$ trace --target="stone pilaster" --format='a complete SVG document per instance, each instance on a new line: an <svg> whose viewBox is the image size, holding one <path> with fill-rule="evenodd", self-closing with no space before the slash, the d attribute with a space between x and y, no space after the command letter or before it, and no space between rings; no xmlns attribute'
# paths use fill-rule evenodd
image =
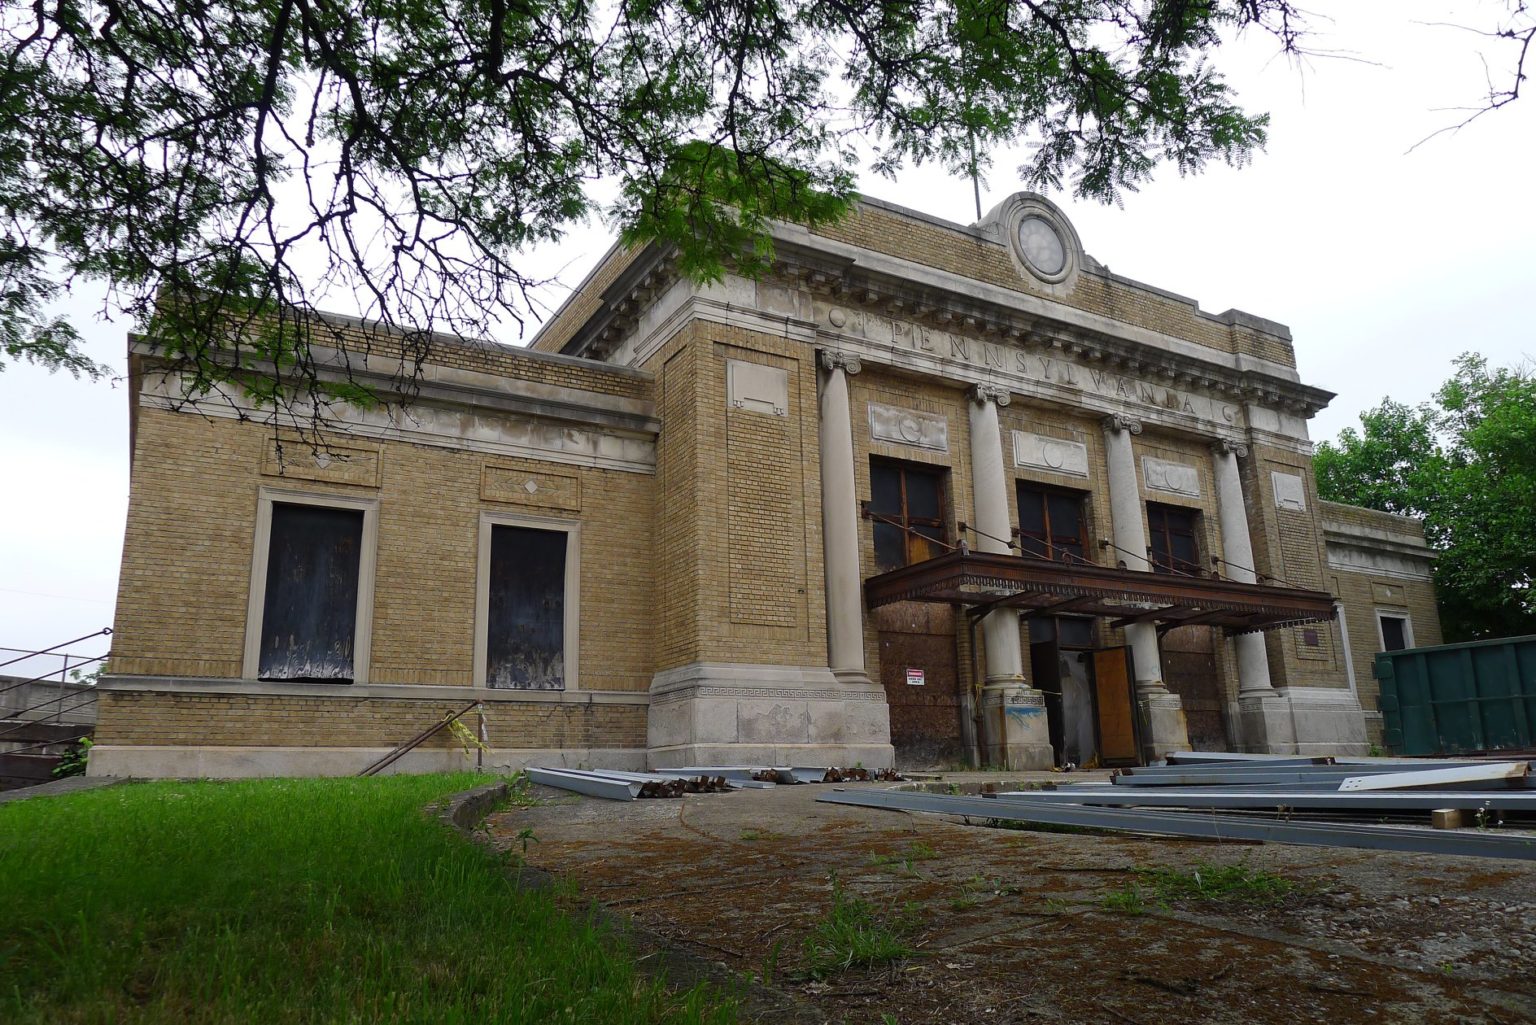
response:
<svg viewBox="0 0 1536 1025"><path fill-rule="evenodd" d="M1151 567L1146 557L1147 543L1132 438L1143 430L1140 420L1117 414L1106 417L1103 423L1106 441L1107 475L1115 559L1133 571L1148 572ZM1189 749L1187 726L1179 697L1167 690L1161 675L1160 651L1154 623L1133 623L1124 628L1127 641L1132 650L1137 700L1143 724L1143 756L1151 760L1173 751Z"/></svg>
<svg viewBox="0 0 1536 1025"><path fill-rule="evenodd" d="M986 657L986 675L981 702L986 763L1008 769L1050 768L1054 761L1043 694L1028 685L1024 677L1018 612L1011 609L996 609L981 621ZM998 407L1010 403L1008 389L976 384L969 392L972 486L975 509L976 549L994 554L1012 554L1007 540L1012 530L1007 497L1008 480L1003 453Z"/></svg>

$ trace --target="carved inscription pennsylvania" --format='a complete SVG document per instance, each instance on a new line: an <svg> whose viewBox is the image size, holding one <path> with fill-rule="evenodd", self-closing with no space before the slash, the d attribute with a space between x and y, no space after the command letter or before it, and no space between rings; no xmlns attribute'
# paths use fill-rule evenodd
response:
<svg viewBox="0 0 1536 1025"><path fill-rule="evenodd" d="M1217 423L1240 425L1243 420L1242 406L1193 392L1182 391L1077 361L1058 351L1031 351L1003 342L990 342L896 318L815 301L812 305L817 327L842 335L904 350L940 363L959 364L1008 376L1016 376L1057 388L1089 392L1132 405L1170 411Z"/></svg>

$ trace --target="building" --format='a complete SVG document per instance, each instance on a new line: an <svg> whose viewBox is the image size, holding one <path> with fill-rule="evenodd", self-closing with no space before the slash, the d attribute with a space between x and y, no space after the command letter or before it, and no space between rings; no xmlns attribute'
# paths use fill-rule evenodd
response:
<svg viewBox="0 0 1536 1025"><path fill-rule="evenodd" d="M443 716L480 703L491 764L559 763L619 767L744 763L1046 766L1132 763L1183 748L1362 754L1380 731L1368 658L1380 646L1439 642L1423 532L1414 521L1318 501L1306 422L1332 395L1300 381L1287 328L1235 310L1212 316L1191 300L1114 275L1084 252L1070 222L1045 198L1019 193L969 227L872 200L827 229L778 226L773 273L703 285L680 279L662 247L613 248L527 350L438 338L411 403L343 412L344 427L318 449L298 443L238 397L187 403L148 339L132 341L132 488L110 677L104 682L92 772L146 775L351 773ZM366 325L335 319L339 350L321 358L383 385L402 356ZM460 743L443 733L400 763L418 769L463 766Z"/></svg>

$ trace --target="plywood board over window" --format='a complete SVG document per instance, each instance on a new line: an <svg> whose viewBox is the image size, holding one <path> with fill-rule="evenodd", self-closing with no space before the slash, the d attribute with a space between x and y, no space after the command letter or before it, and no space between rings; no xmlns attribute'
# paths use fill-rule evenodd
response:
<svg viewBox="0 0 1536 1025"><path fill-rule="evenodd" d="M488 688L519 690L568 690L576 687L579 583L579 525L573 521L486 513L481 520L476 629L475 684Z"/></svg>
<svg viewBox="0 0 1536 1025"><path fill-rule="evenodd" d="M263 487L259 493L243 671L244 677L271 680L348 683L366 681L370 642L377 501L319 493L296 492Z"/></svg>

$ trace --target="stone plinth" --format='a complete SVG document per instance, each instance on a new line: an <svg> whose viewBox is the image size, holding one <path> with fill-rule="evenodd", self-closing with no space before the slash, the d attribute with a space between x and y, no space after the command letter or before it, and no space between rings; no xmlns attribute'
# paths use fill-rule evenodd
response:
<svg viewBox="0 0 1536 1025"><path fill-rule="evenodd" d="M1052 768L1054 761L1053 751L1050 743L1046 709L1042 692L1018 683L984 686L981 695L983 762L989 768L1012 770L1039 770Z"/></svg>
<svg viewBox="0 0 1536 1025"><path fill-rule="evenodd" d="M1370 747L1365 718L1355 695L1346 688L1280 688L1265 694L1238 696L1238 715L1242 750L1246 752L1311 756L1326 755L1365 755Z"/></svg>
<svg viewBox="0 0 1536 1025"><path fill-rule="evenodd" d="M884 689L862 677L837 676L826 667L791 667L725 663L696 663L655 674L652 684L648 726L649 761L652 768L672 768L688 765L817 765L889 767L895 764Z"/></svg>

